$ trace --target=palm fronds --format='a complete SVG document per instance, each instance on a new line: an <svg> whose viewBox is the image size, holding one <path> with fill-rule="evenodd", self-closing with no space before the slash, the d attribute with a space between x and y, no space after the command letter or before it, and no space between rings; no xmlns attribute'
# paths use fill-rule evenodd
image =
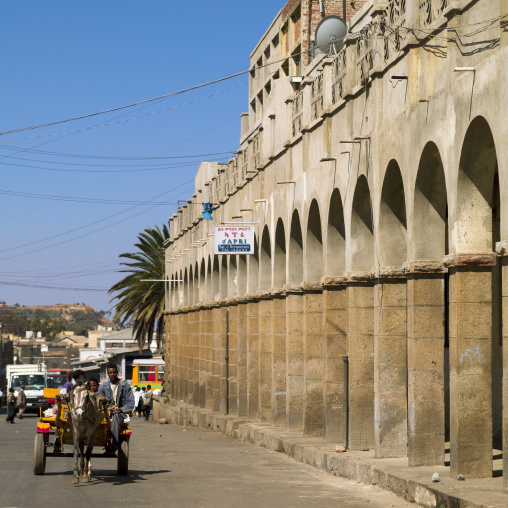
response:
<svg viewBox="0 0 508 508"><path fill-rule="evenodd" d="M122 325L132 322L134 335L140 349L146 344L150 343L155 330L158 348L161 344L163 332L163 318L165 289L163 282L152 282L148 280L160 280L165 278L163 243L169 236L169 228L164 224L161 231L160 227L148 228L138 235L138 242L133 245L139 250L134 253L123 253L118 256L127 260L120 264L126 268L118 272L129 274L110 288L109 294L117 293L110 302L117 301L116 305L115 320L119 320Z"/></svg>

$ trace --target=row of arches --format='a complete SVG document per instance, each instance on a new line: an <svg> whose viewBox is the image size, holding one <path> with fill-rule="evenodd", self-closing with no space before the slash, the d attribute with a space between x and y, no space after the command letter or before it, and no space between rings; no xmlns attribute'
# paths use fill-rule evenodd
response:
<svg viewBox="0 0 508 508"><path fill-rule="evenodd" d="M411 256L411 260L442 260L449 252L450 238L454 244L454 253L477 253L492 252L500 238L500 187L495 143L490 127L484 117L477 117L470 124L464 139L459 162L456 194L447 189L446 175L439 150L435 142L428 142L423 149L415 179L411 217L408 216L407 188L398 162L392 158L386 169L379 198L377 231L371 189L365 174L358 177L350 205L350 213L347 220L344 211L345 198L338 188L333 189L328 203L320 205L315 197L311 200L304 225L300 211L295 208L289 218L278 217L271 229L267 223L255 241L255 254L250 256L209 256L171 274L171 281L183 281L167 283L173 299L167 304L175 308L223 298L241 296L248 292L277 288L306 281L319 281L325 276L341 276L346 271L357 272L368 271L375 267L400 266ZM455 207L453 227L449 226L449 202ZM327 221L323 225L323 211Z"/></svg>

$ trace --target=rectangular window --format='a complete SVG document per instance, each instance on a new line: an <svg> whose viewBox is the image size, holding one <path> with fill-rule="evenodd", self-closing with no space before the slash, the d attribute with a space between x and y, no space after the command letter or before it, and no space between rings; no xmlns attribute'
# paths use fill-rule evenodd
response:
<svg viewBox="0 0 508 508"><path fill-rule="evenodd" d="M163 383L164 381L164 366L160 365L158 366L157 367L157 374L158 382Z"/></svg>
<svg viewBox="0 0 508 508"><path fill-rule="evenodd" d="M153 365L150 366L146 365L139 365L138 368L138 382L142 383L145 382L155 382L155 366Z"/></svg>

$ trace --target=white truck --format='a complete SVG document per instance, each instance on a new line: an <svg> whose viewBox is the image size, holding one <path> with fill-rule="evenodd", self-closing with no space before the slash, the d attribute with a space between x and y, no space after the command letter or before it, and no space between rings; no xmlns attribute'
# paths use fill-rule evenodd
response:
<svg viewBox="0 0 508 508"><path fill-rule="evenodd" d="M7 365L6 368L7 388L14 388L16 398L17 396L19 387L24 386L27 404L26 407L26 412L39 412L39 407L43 410L48 409L49 405L43 394L44 389L47 385L47 366L44 363L40 364L29 364Z"/></svg>

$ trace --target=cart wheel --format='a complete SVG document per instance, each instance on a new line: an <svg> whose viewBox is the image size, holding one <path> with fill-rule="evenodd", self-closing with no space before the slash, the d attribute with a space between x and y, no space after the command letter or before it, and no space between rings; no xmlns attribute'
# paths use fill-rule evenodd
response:
<svg viewBox="0 0 508 508"><path fill-rule="evenodd" d="M117 475L128 475L128 468L129 446L129 442L127 439L121 441L118 449L117 470Z"/></svg>
<svg viewBox="0 0 508 508"><path fill-rule="evenodd" d="M45 470L46 462L46 445L43 434L37 433L35 437L34 447L33 464L33 471L35 475L40 475L44 474Z"/></svg>

